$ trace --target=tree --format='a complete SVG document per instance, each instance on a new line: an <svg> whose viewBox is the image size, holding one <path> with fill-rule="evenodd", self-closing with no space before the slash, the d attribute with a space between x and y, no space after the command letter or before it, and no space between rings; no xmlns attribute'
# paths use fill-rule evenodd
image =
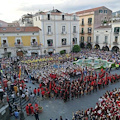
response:
<svg viewBox="0 0 120 120"><path fill-rule="evenodd" d="M76 52L76 53L80 51L80 46L78 45L74 45L72 51L72 52Z"/></svg>

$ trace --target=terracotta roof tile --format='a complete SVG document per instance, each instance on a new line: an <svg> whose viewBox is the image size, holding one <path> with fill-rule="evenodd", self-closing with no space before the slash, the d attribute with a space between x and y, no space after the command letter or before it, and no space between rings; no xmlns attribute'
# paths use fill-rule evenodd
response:
<svg viewBox="0 0 120 120"><path fill-rule="evenodd" d="M26 32L37 32L41 29L38 27L0 27L0 33L13 33Z"/></svg>
<svg viewBox="0 0 120 120"><path fill-rule="evenodd" d="M101 7L94 8L81 11L76 12L76 14L81 14L91 12L93 12L105 6L101 6Z"/></svg>

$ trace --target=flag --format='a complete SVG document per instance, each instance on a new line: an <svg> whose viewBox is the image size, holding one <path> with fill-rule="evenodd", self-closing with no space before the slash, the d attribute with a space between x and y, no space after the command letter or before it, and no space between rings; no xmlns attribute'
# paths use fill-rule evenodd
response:
<svg viewBox="0 0 120 120"><path fill-rule="evenodd" d="M19 80L21 76L21 67L19 67Z"/></svg>

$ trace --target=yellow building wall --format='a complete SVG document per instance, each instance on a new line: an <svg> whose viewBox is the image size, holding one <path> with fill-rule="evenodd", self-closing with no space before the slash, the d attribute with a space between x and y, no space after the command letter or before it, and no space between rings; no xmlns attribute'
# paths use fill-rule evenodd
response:
<svg viewBox="0 0 120 120"><path fill-rule="evenodd" d="M15 43L15 36L8 36L7 38L9 46L12 47L14 47Z"/></svg>
<svg viewBox="0 0 120 120"><path fill-rule="evenodd" d="M21 36L22 42L23 42L23 46L31 46L31 36Z"/></svg>
<svg viewBox="0 0 120 120"><path fill-rule="evenodd" d="M36 36L38 44L39 46L40 42L39 36Z"/></svg>
<svg viewBox="0 0 120 120"><path fill-rule="evenodd" d="M31 46L31 37L36 37L37 39L38 44L40 44L39 35L37 36L20 36L22 40L23 44L23 48L25 46ZM8 41L9 46L11 47L15 47L15 40L16 36L6 36ZM1 36L0 38L0 47L1 45Z"/></svg>
<svg viewBox="0 0 120 120"><path fill-rule="evenodd" d="M84 36L84 41L88 42L87 41L87 37L90 36L91 36L91 42L93 42L93 38L94 28L94 14L88 14L86 15L80 15L79 18L79 22L80 28L79 26L80 30L80 33L82 32L82 28L84 28L84 35L82 35L80 34L80 39L81 41L81 36ZM88 33L88 28L91 27L92 29L92 34L90 35L86 34ZM92 24L90 25L88 25L88 18L92 18ZM82 19L84 19L84 26L80 25L82 24Z"/></svg>

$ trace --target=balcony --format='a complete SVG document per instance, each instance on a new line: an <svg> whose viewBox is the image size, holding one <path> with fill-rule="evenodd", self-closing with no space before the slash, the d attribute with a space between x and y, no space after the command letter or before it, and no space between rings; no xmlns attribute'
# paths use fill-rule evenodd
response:
<svg viewBox="0 0 120 120"><path fill-rule="evenodd" d="M96 40L95 44L99 44L98 40L97 42Z"/></svg>
<svg viewBox="0 0 120 120"><path fill-rule="evenodd" d="M45 48L49 49L53 49L54 47L52 43L52 45L48 44L49 45Z"/></svg>
<svg viewBox="0 0 120 120"><path fill-rule="evenodd" d="M92 24L93 23L89 22L88 25L91 26Z"/></svg>
<svg viewBox="0 0 120 120"><path fill-rule="evenodd" d="M89 35L93 34L91 33L93 32L88 32Z"/></svg>
<svg viewBox="0 0 120 120"><path fill-rule="evenodd" d="M60 33L63 35L66 35L68 33L64 31Z"/></svg>
<svg viewBox="0 0 120 120"><path fill-rule="evenodd" d="M109 43L105 41L102 43L106 45Z"/></svg>
<svg viewBox="0 0 120 120"><path fill-rule="evenodd" d="M15 43L15 47L19 48L23 47L23 43L22 42L20 43Z"/></svg>
<svg viewBox="0 0 120 120"><path fill-rule="evenodd" d="M53 35L53 32L47 32L47 35Z"/></svg>
<svg viewBox="0 0 120 120"><path fill-rule="evenodd" d="M84 32L79 33L83 35L84 35Z"/></svg>
<svg viewBox="0 0 120 120"><path fill-rule="evenodd" d="M82 23L81 26L84 26L84 23Z"/></svg>
<svg viewBox="0 0 120 120"><path fill-rule="evenodd" d="M114 35L119 35L119 32L114 32Z"/></svg>
<svg viewBox="0 0 120 120"><path fill-rule="evenodd" d="M36 42L31 42L31 46L34 47L38 47L38 43Z"/></svg>
<svg viewBox="0 0 120 120"><path fill-rule="evenodd" d="M118 43L119 42L115 41L114 40L113 45L118 45Z"/></svg>
<svg viewBox="0 0 120 120"><path fill-rule="evenodd" d="M9 46L8 45L7 43L2 43L1 47L5 48Z"/></svg>

